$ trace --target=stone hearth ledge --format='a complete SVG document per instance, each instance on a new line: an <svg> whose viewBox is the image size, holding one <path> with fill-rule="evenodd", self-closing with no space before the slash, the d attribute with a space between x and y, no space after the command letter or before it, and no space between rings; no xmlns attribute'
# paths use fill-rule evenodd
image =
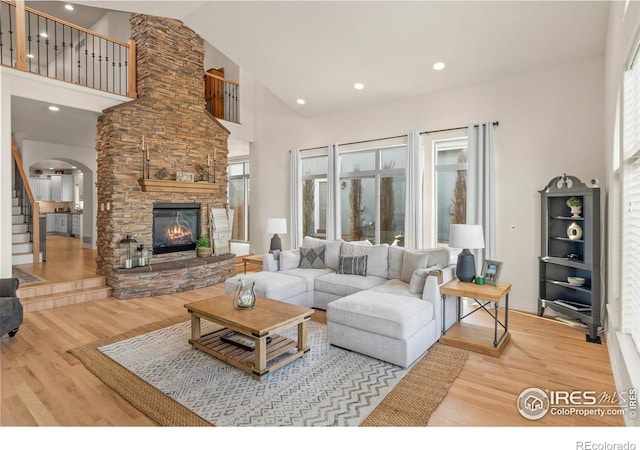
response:
<svg viewBox="0 0 640 450"><path fill-rule="evenodd" d="M226 254L202 258L197 257L163 262L146 266L129 269L117 269L107 280L107 284L114 287L113 297L120 299L127 299L162 295L202 288L220 283L235 275L235 254Z"/></svg>

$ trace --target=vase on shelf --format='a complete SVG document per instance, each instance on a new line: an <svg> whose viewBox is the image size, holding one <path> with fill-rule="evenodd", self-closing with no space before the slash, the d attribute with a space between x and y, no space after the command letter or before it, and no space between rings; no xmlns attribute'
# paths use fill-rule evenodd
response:
<svg viewBox="0 0 640 450"><path fill-rule="evenodd" d="M581 239L583 235L583 231L581 227L578 224L574 222L567 229L567 236L572 240L577 240Z"/></svg>
<svg viewBox="0 0 640 450"><path fill-rule="evenodd" d="M581 218L582 208L582 206L571 206L570 208L572 215L571 217L574 218Z"/></svg>

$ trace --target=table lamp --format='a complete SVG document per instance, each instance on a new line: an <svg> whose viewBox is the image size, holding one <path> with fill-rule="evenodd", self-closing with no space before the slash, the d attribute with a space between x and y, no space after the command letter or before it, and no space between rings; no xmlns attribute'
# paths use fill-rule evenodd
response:
<svg viewBox="0 0 640 450"><path fill-rule="evenodd" d="M267 218L266 233L269 234L273 234L270 244L270 254L274 251L282 251L282 246L280 236L279 238L278 233L283 234L287 234L286 218Z"/></svg>
<svg viewBox="0 0 640 450"><path fill-rule="evenodd" d="M463 282L472 282L475 277L475 272L476 268L474 255L470 251L470 249L479 249L484 248L484 240L482 226L470 224L450 224L449 247L464 249L458 256L456 268L456 275L459 280Z"/></svg>

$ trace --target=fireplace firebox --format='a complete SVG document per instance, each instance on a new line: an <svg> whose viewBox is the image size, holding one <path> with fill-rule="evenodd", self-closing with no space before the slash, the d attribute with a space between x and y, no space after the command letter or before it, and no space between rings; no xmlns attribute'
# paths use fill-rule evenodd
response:
<svg viewBox="0 0 640 450"><path fill-rule="evenodd" d="M153 254L159 254L192 250L196 248L196 242L200 234L200 204L184 203L155 203L153 206L153 228L152 232L153 246Z"/></svg>

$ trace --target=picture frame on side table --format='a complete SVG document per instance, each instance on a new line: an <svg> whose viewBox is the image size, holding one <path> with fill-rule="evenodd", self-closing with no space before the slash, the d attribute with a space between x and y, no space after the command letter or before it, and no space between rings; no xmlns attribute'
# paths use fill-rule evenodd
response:
<svg viewBox="0 0 640 450"><path fill-rule="evenodd" d="M485 284L496 286L498 284L502 266L502 262L493 260L485 260L483 265L482 272L482 276L485 280Z"/></svg>

